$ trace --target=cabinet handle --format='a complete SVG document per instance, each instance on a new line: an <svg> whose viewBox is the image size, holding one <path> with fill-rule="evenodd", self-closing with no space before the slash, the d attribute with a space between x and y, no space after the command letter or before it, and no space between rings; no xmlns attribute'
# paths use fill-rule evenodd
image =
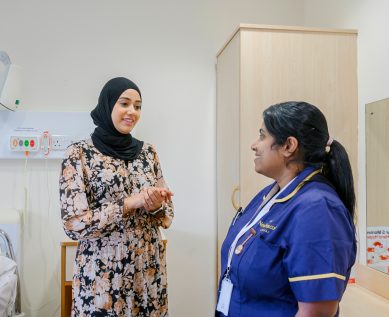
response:
<svg viewBox="0 0 389 317"><path fill-rule="evenodd" d="M237 193L240 189L239 185L235 187L232 192L231 197L231 201L233 206L235 210L238 210L239 209L239 205L236 202L235 197L236 191Z"/></svg>

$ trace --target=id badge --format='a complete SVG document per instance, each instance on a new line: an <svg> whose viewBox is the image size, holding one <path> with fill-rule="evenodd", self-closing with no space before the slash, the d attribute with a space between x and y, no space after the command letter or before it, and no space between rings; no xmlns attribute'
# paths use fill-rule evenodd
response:
<svg viewBox="0 0 389 317"><path fill-rule="evenodd" d="M219 298L216 310L222 313L226 316L228 316L228 314L230 303L233 287L233 285L229 278L225 278L222 280Z"/></svg>

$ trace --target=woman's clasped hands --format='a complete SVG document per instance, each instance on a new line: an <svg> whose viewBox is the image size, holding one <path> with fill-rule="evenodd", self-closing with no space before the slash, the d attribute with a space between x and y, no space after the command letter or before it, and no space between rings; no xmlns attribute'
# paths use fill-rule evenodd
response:
<svg viewBox="0 0 389 317"><path fill-rule="evenodd" d="M166 188L156 187L144 187L140 193L135 194L130 197L125 198L124 205L124 215L127 216L135 210L139 208L145 209L147 211L151 213L162 208L165 203L171 202L171 198L174 194L170 190Z"/></svg>

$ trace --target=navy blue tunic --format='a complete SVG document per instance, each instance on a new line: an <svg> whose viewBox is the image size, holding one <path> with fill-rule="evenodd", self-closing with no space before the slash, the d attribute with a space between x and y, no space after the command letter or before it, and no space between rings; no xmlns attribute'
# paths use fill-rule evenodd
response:
<svg viewBox="0 0 389 317"><path fill-rule="evenodd" d="M298 309L298 302L311 302L335 300L339 301L346 287L351 268L355 261L356 249L355 228L348 211L333 188L326 183L313 180L305 183L301 188L297 188L300 183L313 172L313 168L308 167L278 196L276 202L254 227L256 234L248 240L240 254L233 254L229 276L234 286L230 303L228 317L282 317L295 316ZM221 281L226 271L229 248L239 232L252 218L258 207L274 185L273 184L260 191L249 204L243 213L230 227L221 251ZM238 245L250 235L250 230L238 240ZM216 316L225 317L222 313L216 311Z"/></svg>

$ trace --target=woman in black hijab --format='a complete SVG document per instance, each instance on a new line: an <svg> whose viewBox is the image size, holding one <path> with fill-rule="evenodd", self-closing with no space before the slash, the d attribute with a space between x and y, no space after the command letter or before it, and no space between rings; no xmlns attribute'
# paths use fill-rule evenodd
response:
<svg viewBox="0 0 389 317"><path fill-rule="evenodd" d="M134 138L130 133L139 120L141 111L141 93L136 84L125 78L114 78L107 82L101 91L97 106L91 113L96 128L91 139L78 142L69 147L64 158L60 180L60 200L65 233L72 239L79 240L73 282L73 295L72 316L135 316L139 317L160 316L168 316L167 286L165 248L160 234L159 227L169 228L173 217L172 194L167 187L163 177L159 160L154 147Z"/></svg>

